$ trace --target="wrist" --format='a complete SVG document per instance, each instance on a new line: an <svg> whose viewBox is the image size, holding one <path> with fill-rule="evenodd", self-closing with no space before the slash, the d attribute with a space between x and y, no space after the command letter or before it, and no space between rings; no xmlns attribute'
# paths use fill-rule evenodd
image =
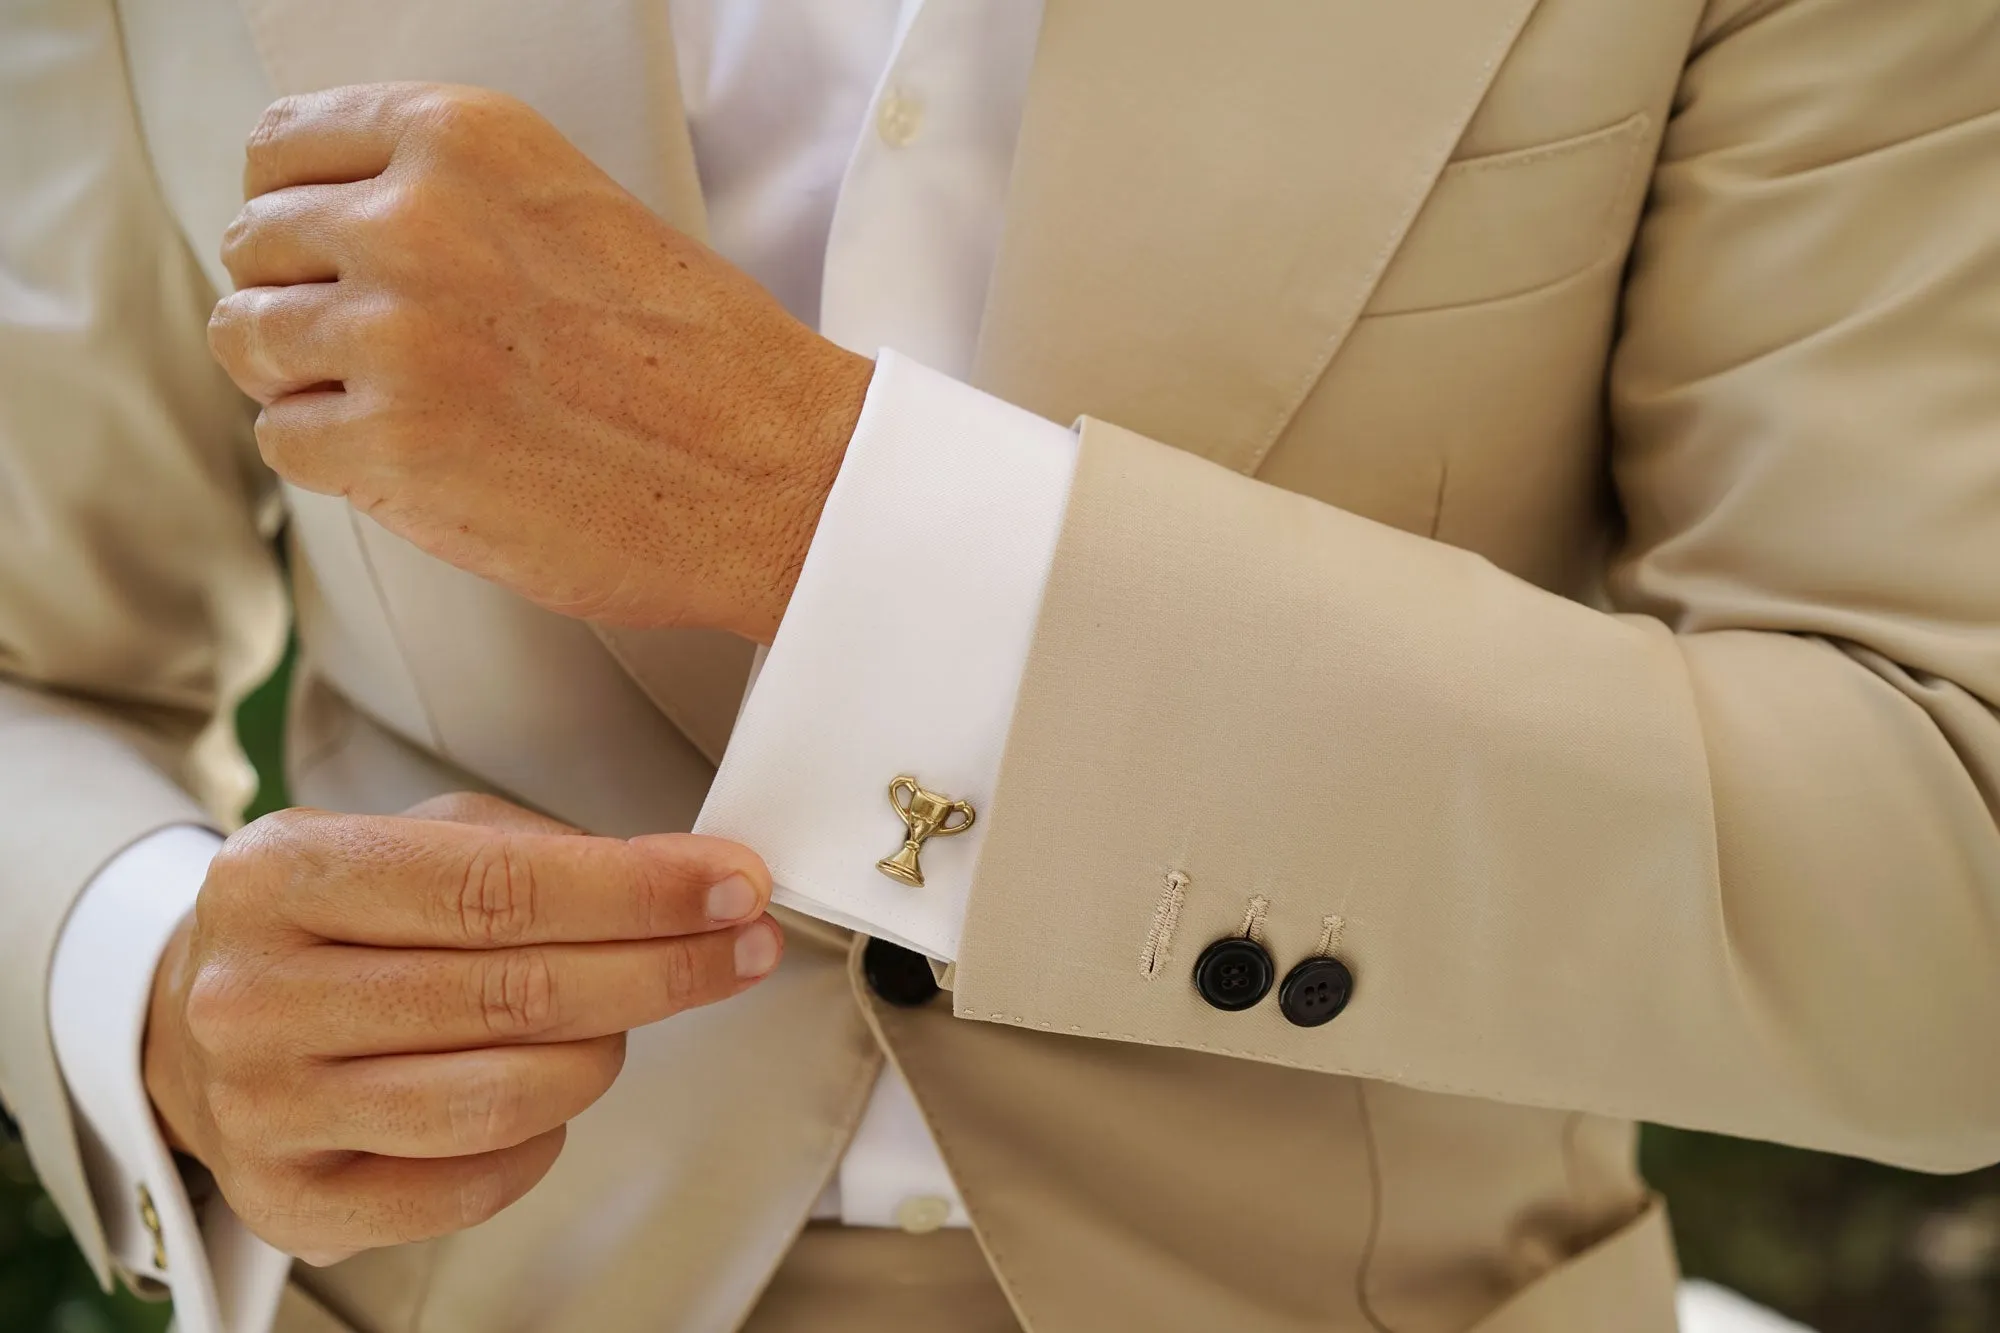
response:
<svg viewBox="0 0 2000 1333"><path fill-rule="evenodd" d="M858 422L875 367L873 361L823 341L824 365L807 378L799 418L797 465L772 498L781 515L772 549L764 553L765 572L754 584L760 591L736 632L759 643L771 643L782 620L818 526L828 496Z"/></svg>

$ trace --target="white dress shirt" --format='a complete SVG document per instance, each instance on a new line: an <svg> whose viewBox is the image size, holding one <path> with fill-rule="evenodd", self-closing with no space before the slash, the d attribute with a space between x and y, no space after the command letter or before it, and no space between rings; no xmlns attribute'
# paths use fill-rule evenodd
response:
<svg viewBox="0 0 2000 1333"><path fill-rule="evenodd" d="M750 696L699 827L742 837L771 860L783 903L946 959L952 957L983 829L938 845L925 856L926 889L905 889L872 868L903 836L885 788L901 772L979 805L990 795L1075 462L1074 434L965 386L986 293L1040 12L1036 0L672 0L679 72L715 248L839 344L878 357L878 368L783 625ZM176 827L128 848L88 885L61 938L51 981L52 1034L83 1132L87 1168L120 1264L171 1285L182 1333L260 1333L269 1326L288 1261L256 1239L214 1198L198 1218L153 1119L138 1063L151 978L168 937L191 906L219 839L210 831ZM835 1179L814 1213L859 1226L966 1225L965 1211L906 1083L887 1065ZM131 1204L143 1187L157 1214L165 1266Z"/></svg>

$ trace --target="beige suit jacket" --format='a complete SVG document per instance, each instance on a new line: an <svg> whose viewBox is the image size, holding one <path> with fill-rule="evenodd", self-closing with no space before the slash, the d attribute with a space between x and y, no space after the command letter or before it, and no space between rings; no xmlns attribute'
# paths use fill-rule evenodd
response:
<svg viewBox="0 0 2000 1333"><path fill-rule="evenodd" d="M730 1329L753 1301L834 1164L885 1054L909 1076L1015 1310L1032 1330L1668 1330L1673 1268L1662 1215L1633 1170L1636 1116L1951 1171L2000 1159L2000 576L2000 5L1862 0L1048 0L977 367L981 386L1084 432L1078 477L1013 727L949 1004L889 1011L853 983L841 933L797 923L785 968L745 998L640 1033L625 1079L577 1124L556 1172L522 1204L472 1232L316 1273L287 1326L436 1331ZM44 1021L47 965L69 902L109 855L163 823L222 818L246 793L230 709L280 653L286 593L264 543L280 513L236 396L202 345L246 130L272 94L378 78L457 79L522 95L669 220L699 234L703 213L657 0L21 0L0 25L0 1086L84 1248L103 1262L98 1207L88 1194ZM608 834L686 826L726 735L745 652L702 635L597 636L424 557L334 500L285 493L302 662L289 761L300 800L386 810L449 786L484 785ZM1205 1006L1188 981L1195 953L1241 927L1253 897L1281 968L1333 942L1358 979L1349 1011L1318 1029Z"/></svg>

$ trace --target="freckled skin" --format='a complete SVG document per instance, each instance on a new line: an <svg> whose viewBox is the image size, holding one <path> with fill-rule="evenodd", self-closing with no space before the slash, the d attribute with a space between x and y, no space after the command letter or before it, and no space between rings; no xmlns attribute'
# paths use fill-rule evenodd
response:
<svg viewBox="0 0 2000 1333"><path fill-rule="evenodd" d="M340 495L425 550L565 614L627 625L720 627L763 642L774 634L856 419L873 366L792 319L764 289L702 245L668 227L524 104L484 90L403 84L342 89L277 103L249 144L245 208L224 239L224 260L240 290L217 304L210 344L238 385L265 405L256 429L262 454L279 473L305 488Z"/></svg>

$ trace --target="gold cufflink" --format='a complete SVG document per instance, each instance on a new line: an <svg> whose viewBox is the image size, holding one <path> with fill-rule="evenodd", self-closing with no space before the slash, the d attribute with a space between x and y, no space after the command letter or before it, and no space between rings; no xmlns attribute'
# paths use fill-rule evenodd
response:
<svg viewBox="0 0 2000 1333"><path fill-rule="evenodd" d="M967 831L977 819L974 807L962 800L954 800L922 788L912 775L900 775L889 784L889 801L906 826L907 836L901 850L877 863L877 869L887 876L911 887L923 887L924 879L919 862L919 853L924 843L933 836L950 836ZM951 824L952 815L962 816L962 822Z"/></svg>
<svg viewBox="0 0 2000 1333"><path fill-rule="evenodd" d="M142 1183L136 1188L138 1207L142 1223L151 1241L153 1263L156 1270L160 1272L169 1271L162 1222L148 1187Z"/></svg>

